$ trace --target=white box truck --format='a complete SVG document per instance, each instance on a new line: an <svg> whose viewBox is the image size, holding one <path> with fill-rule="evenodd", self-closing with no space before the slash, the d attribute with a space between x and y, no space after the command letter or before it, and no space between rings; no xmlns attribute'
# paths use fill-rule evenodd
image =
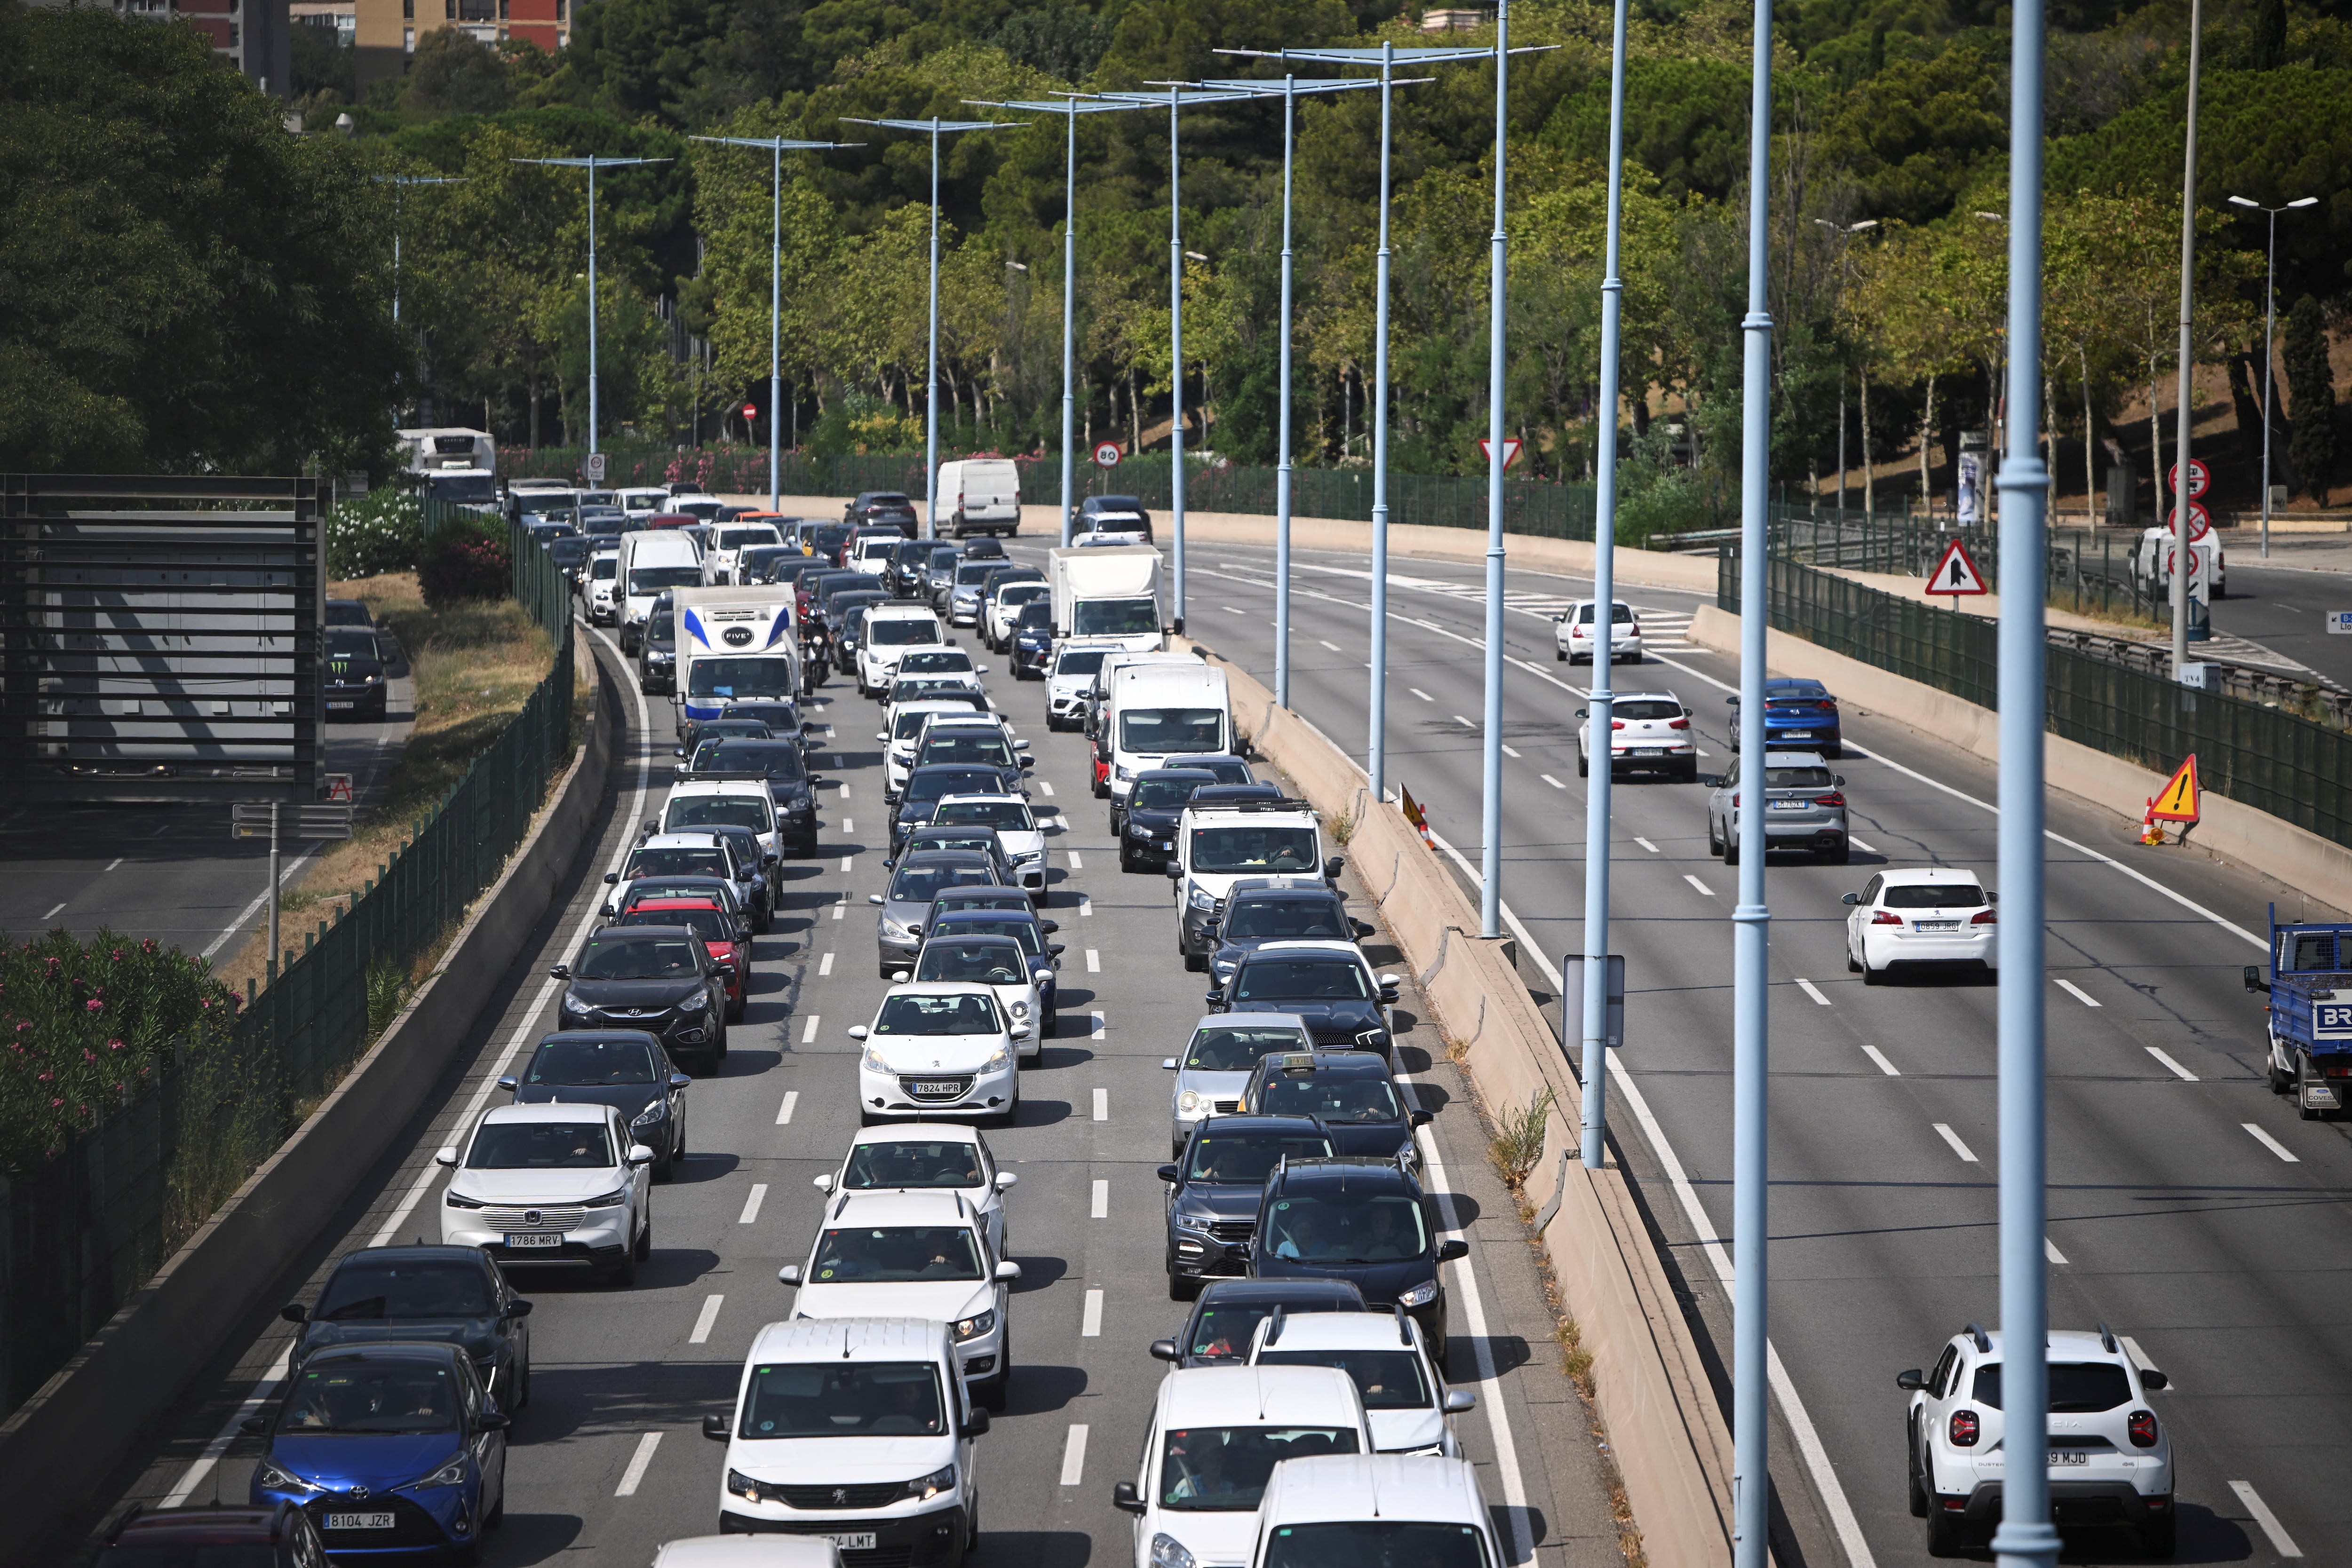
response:
<svg viewBox="0 0 2352 1568"><path fill-rule="evenodd" d="M800 685L794 587L787 584L739 587L697 587L676 590L673 600L677 653L675 699L679 724L717 717L730 701L795 699Z"/></svg>
<svg viewBox="0 0 2352 1568"><path fill-rule="evenodd" d="M1158 593L1162 562L1160 552L1150 547L1056 548L1048 553L1054 635L1059 638L1116 639L1118 645L1137 653L1164 647Z"/></svg>

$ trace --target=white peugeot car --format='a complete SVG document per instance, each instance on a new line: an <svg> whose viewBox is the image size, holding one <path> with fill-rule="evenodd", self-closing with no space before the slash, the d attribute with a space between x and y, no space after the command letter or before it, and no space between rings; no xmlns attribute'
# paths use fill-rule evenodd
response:
<svg viewBox="0 0 2352 1568"><path fill-rule="evenodd" d="M854 1138L838 1171L814 1176L814 1186L825 1194L944 1189L957 1193L982 1220L997 1257L1006 1256L1009 1230L1002 1197L1020 1180L1016 1173L1002 1170L983 1135L973 1126L949 1123L901 1123L863 1129Z"/></svg>
<svg viewBox="0 0 2352 1568"><path fill-rule="evenodd" d="M1013 1020L990 988L964 983L917 983L898 987L883 998L871 1026L852 1026L849 1036L865 1043L858 1074L860 1122L947 1115L995 1117L1009 1124L1018 1113L1019 1093L1017 1050L1033 1032L1029 1025Z"/></svg>
<svg viewBox="0 0 2352 1568"><path fill-rule="evenodd" d="M1696 781L1697 754L1689 711L1673 691L1615 694L1612 705L1611 762L1616 775L1652 769L1684 782ZM1591 759L1590 722L1576 727L1579 777L1589 777ZM1588 719L1589 708L1575 711L1580 721Z"/></svg>
<svg viewBox="0 0 2352 1568"><path fill-rule="evenodd" d="M951 795L941 797L931 819L931 825L984 825L994 831L1004 859L1020 878L1020 885L1042 902L1045 888L1046 868L1044 833L1028 801L1018 795Z"/></svg>
<svg viewBox="0 0 2352 1568"><path fill-rule="evenodd" d="M441 1148L435 1161L453 1171L441 1208L442 1244L478 1248L503 1265L553 1264L600 1270L621 1283L631 1284L651 1249L650 1175L655 1151L634 1141L618 1111L610 1105L562 1102L499 1105L483 1115L465 1147Z"/></svg>
<svg viewBox="0 0 2352 1568"><path fill-rule="evenodd" d="M1876 984L1895 965L1975 964L1992 973L1998 969L1996 896L1983 888L1974 872L1954 868L1927 867L1886 871L1872 877L1862 893L1843 894L1842 902L1848 905L1846 953L1848 971L1862 973L1864 984Z"/></svg>
<svg viewBox="0 0 2352 1568"><path fill-rule="evenodd" d="M1563 663L1591 662L1597 644L1594 601L1575 601L1555 620L1556 660ZM1609 654L1612 664L1622 659L1641 664L1643 653L1640 622L1632 606L1619 600L1612 606Z"/></svg>
<svg viewBox="0 0 2352 1568"><path fill-rule="evenodd" d="M1442 1372L1428 1355L1416 1322L1400 1306L1389 1312L1287 1313L1278 1307L1257 1325L1249 1354L1250 1365L1334 1366L1349 1374L1362 1396L1377 1451L1460 1458L1463 1449L1450 1416L1475 1408L1475 1396L1465 1390L1448 1390Z"/></svg>
<svg viewBox="0 0 2352 1568"><path fill-rule="evenodd" d="M1000 1258L989 1243L982 1221L958 1194L933 1191L844 1194L832 1201L804 1266L786 1265L778 1273L782 1283L799 1288L793 1313L797 1318L856 1319L889 1313L947 1323L953 1337L965 1388L975 1402L1003 1410L1010 1382L1010 1348L1006 1320L1010 1283L1022 1276L1019 1264Z"/></svg>
<svg viewBox="0 0 2352 1568"><path fill-rule="evenodd" d="M2163 1373L2141 1368L2104 1323L2096 1332L2050 1330L2047 1338L2049 1490L2060 1523L2135 1528L2146 1555L2169 1559L2175 1551L2174 1476L2168 1433L2149 1405L2147 1394L2168 1386ZM1971 1324L1948 1341L1932 1371L1906 1370L1895 1381L1910 1396L1905 1428L1909 1504L1913 1517L1925 1518L1927 1554L1945 1558L1984 1542L2000 1521L2005 1458L2001 1334Z"/></svg>

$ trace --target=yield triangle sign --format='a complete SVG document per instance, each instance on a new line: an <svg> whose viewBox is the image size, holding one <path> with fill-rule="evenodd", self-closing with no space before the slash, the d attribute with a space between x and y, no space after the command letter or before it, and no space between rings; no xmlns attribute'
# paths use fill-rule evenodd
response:
<svg viewBox="0 0 2352 1568"><path fill-rule="evenodd" d="M1958 595L1983 595L1988 590L1979 570L1959 538L1956 538L1949 542L1928 580L1927 592Z"/></svg>
<svg viewBox="0 0 2352 1568"><path fill-rule="evenodd" d="M2195 754L2190 754L2172 775L2149 808L2149 820L2194 823L2200 820L2200 791Z"/></svg>
<svg viewBox="0 0 2352 1568"><path fill-rule="evenodd" d="M1506 436L1503 444L1503 466L1507 469L1514 465L1521 455L1523 444L1519 437ZM1478 439L1478 445L1482 458L1491 462L1493 455L1491 439L1483 437Z"/></svg>

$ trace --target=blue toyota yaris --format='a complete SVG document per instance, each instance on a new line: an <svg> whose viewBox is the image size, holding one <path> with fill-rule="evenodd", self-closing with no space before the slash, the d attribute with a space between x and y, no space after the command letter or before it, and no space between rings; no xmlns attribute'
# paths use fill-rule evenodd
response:
<svg viewBox="0 0 2352 1568"><path fill-rule="evenodd" d="M315 1524L329 1552L336 1556L430 1553L463 1564L478 1561L479 1533L501 1523L508 1416L490 1400L461 1347L443 1343L387 1343L315 1354L294 1372L276 1409L244 1421L242 1430L268 1439L248 1495L256 1507L291 1501Z"/></svg>

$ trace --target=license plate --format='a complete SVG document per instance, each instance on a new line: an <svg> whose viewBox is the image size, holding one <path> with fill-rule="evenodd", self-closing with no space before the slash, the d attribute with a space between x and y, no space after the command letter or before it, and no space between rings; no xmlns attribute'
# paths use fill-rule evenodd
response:
<svg viewBox="0 0 2352 1568"><path fill-rule="evenodd" d="M355 702L351 700L336 701L331 700L326 705L330 710L352 708L355 706Z"/></svg>
<svg viewBox="0 0 2352 1568"><path fill-rule="evenodd" d="M917 1081L913 1086L915 1092L919 1094L953 1095L961 1092L963 1085L955 1082Z"/></svg>
<svg viewBox="0 0 2352 1568"><path fill-rule="evenodd" d="M1791 739L1812 738L1812 732L1809 730L1790 729L1781 731L1781 738Z"/></svg>
<svg viewBox="0 0 2352 1568"><path fill-rule="evenodd" d="M873 1531L856 1531L829 1533L815 1537L831 1542L838 1551L874 1551L877 1545L877 1534Z"/></svg>
<svg viewBox="0 0 2352 1568"><path fill-rule="evenodd" d="M2049 1453L2048 1461L2051 1468L2084 1467L2088 1465L2089 1454L2082 1450L2053 1450Z"/></svg>
<svg viewBox="0 0 2352 1568"><path fill-rule="evenodd" d="M1801 800L1774 800L1768 802L1769 810L1777 811L1790 811L1806 810L1808 802Z"/></svg>
<svg viewBox="0 0 2352 1568"><path fill-rule="evenodd" d="M1637 757L1654 757L1664 755L1661 747L1636 747L1632 749L1631 754Z"/></svg>
<svg viewBox="0 0 2352 1568"><path fill-rule="evenodd" d="M508 1234L504 1239L509 1249L560 1248L565 1239L560 1233L534 1234Z"/></svg>
<svg viewBox="0 0 2352 1568"><path fill-rule="evenodd" d="M358 1513L331 1513L326 1516L325 1528L331 1531L391 1529L394 1527L394 1515L389 1511Z"/></svg>
<svg viewBox="0 0 2352 1568"><path fill-rule="evenodd" d="M1955 921L1921 921L1916 923L1916 929L1922 932L1957 932L1958 923Z"/></svg>

